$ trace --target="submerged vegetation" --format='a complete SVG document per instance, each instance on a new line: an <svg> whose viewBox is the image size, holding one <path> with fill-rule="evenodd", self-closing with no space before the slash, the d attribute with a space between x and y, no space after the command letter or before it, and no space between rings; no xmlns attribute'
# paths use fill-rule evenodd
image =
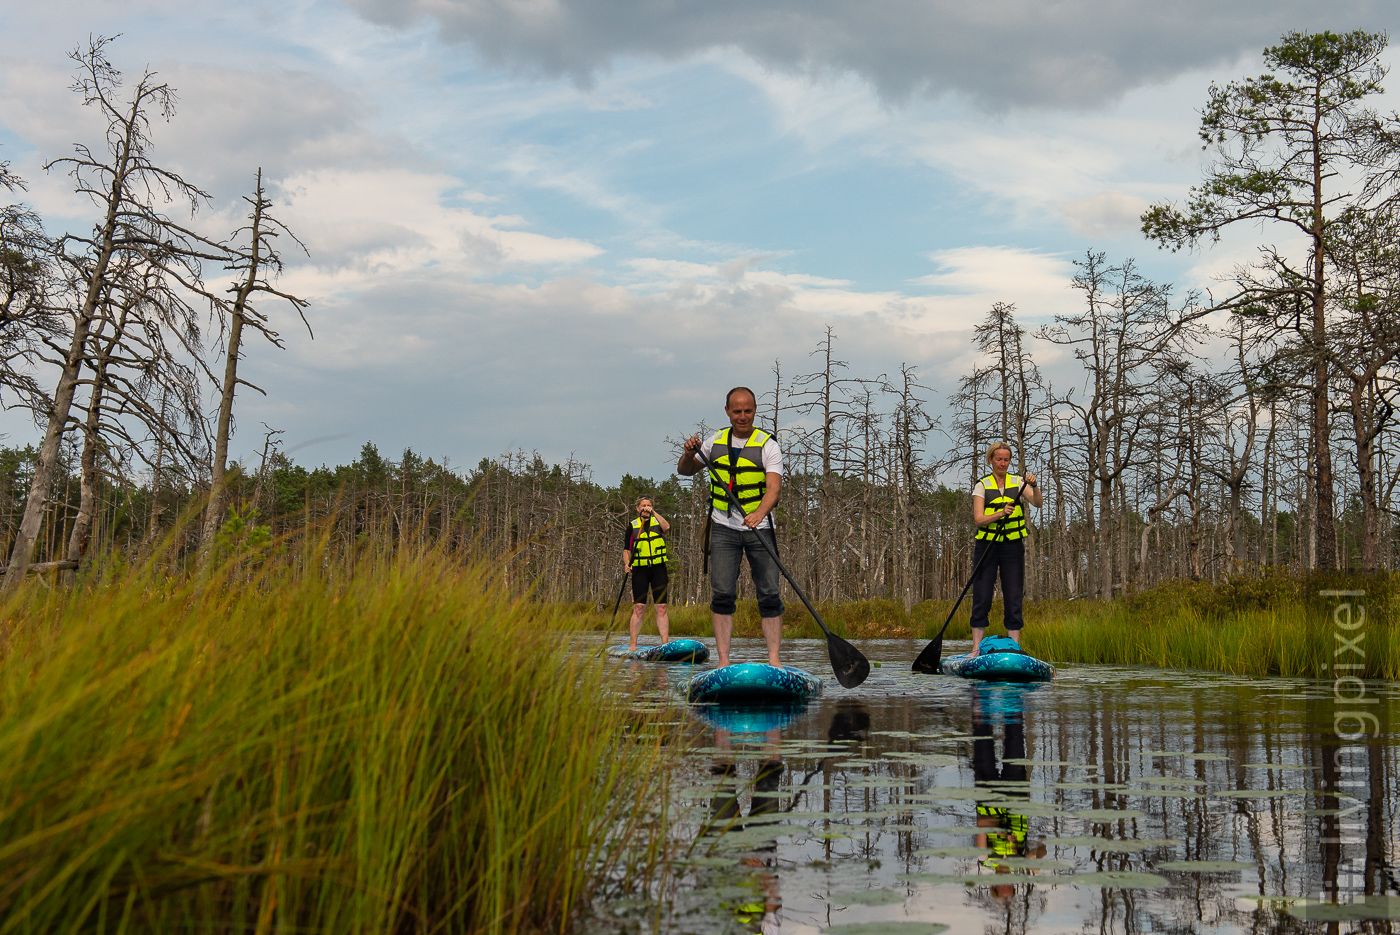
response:
<svg viewBox="0 0 1400 935"><path fill-rule="evenodd" d="M661 740L623 694L609 703L601 668L584 655L566 653L550 610L505 596L483 566L468 566L440 552L339 560L326 554L286 555L256 570L237 560L200 578L170 579L152 565L68 591L30 582L0 607L0 843L0 932L230 931L503 932L561 930L592 899L628 893L652 880L660 863L669 757Z"/></svg>

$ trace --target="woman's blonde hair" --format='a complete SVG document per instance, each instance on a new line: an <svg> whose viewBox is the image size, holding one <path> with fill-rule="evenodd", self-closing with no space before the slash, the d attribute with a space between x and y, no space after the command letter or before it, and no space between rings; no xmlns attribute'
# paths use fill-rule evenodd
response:
<svg viewBox="0 0 1400 935"><path fill-rule="evenodd" d="M638 497L634 505L634 509L639 510L640 508L640 504L644 501L650 501L654 504L654 498L649 495L643 495Z"/></svg>
<svg viewBox="0 0 1400 935"><path fill-rule="evenodd" d="M999 441L991 443L986 452L986 461L990 464L996 451L1003 449L1007 450L1009 455L1015 456L1009 444L1003 441Z"/></svg>

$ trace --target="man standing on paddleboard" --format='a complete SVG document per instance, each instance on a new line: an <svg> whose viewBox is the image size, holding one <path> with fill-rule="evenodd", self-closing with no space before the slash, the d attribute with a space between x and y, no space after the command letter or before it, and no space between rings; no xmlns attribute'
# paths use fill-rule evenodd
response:
<svg viewBox="0 0 1400 935"><path fill-rule="evenodd" d="M782 455L775 438L753 425L756 409L756 395L746 387L736 387L726 395L725 411L731 425L703 443L697 434L686 440L677 470L683 476L691 476L702 470L696 451L710 462L711 512L706 524L706 555L710 569L712 592L711 609L719 666L728 666L741 556L746 555L755 585L769 665L779 666L783 605L779 589L779 571L777 563L757 538L764 535L776 553L775 527L771 514L779 498L783 468ZM729 488L743 509L742 517L731 508L724 489Z"/></svg>
<svg viewBox="0 0 1400 935"><path fill-rule="evenodd" d="M1024 477L1007 474L1012 458L1011 447L1003 441L989 445L986 457L993 471L975 485L972 494L974 520L978 528L973 559L974 567L978 569L973 586L973 605L971 615L973 642L972 656L976 655L987 626L997 578L1000 573L1004 605L1004 625L1009 635L1018 643L1023 622L1022 613L1024 574L1024 538L1027 534L1023 502L1039 508L1043 502L1034 473L1027 473ZM985 562L978 564L987 549L996 550Z"/></svg>
<svg viewBox="0 0 1400 935"><path fill-rule="evenodd" d="M625 572L631 572L634 605L630 625L629 651L636 649L649 591L656 605L657 624L662 644L669 642L669 626L667 606L668 573L666 543L663 535L670 530L669 522L654 510L652 497L642 496L636 502L638 517L631 522L625 534L623 557Z"/></svg>

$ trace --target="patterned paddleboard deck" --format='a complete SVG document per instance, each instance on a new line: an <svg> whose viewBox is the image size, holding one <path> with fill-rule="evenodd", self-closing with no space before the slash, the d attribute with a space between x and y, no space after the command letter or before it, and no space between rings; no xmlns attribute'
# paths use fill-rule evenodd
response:
<svg viewBox="0 0 1400 935"><path fill-rule="evenodd" d="M1047 681L1053 678L1055 673L1053 666L1017 649L1014 642L1004 637L986 637L980 645L978 655L964 654L945 658L941 663L940 670L943 674L988 681L1013 682L1032 682Z"/></svg>
<svg viewBox="0 0 1400 935"><path fill-rule="evenodd" d="M677 639L660 645L640 646L635 650L629 650L626 645L611 646L608 650L608 655L617 658L642 661L670 663L683 662L701 663L709 659L709 649L704 643L693 639Z"/></svg>
<svg viewBox="0 0 1400 935"><path fill-rule="evenodd" d="M789 704L817 696L822 691L822 680L809 673L791 666L775 667L765 664L748 663L727 666L699 674L690 679L685 688L689 701L739 705Z"/></svg>

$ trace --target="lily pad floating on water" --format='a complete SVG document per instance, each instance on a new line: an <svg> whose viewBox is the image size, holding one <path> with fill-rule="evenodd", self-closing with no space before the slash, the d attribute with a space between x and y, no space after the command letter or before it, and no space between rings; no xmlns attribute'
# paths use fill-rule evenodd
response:
<svg viewBox="0 0 1400 935"><path fill-rule="evenodd" d="M1124 839L1118 840L1087 836L1044 838L1044 843L1048 846L1075 847L1085 847L1108 853L1136 853L1156 847L1173 846L1181 842L1171 839Z"/></svg>
<svg viewBox="0 0 1400 935"><path fill-rule="evenodd" d="M987 864L1014 869L1037 870L1069 870L1074 869L1074 865L1066 862L1044 858L1016 857L1006 857L989 860Z"/></svg>
<svg viewBox="0 0 1400 935"><path fill-rule="evenodd" d="M1061 879L1081 886L1111 888L1155 888L1168 885L1169 880L1157 874L1133 871L1104 871L1066 876Z"/></svg>
<svg viewBox="0 0 1400 935"><path fill-rule="evenodd" d="M921 849L914 852L915 856L926 856L944 858L957 858L980 857L990 853L989 848L973 846L948 846L944 847L934 847Z"/></svg>
<svg viewBox="0 0 1400 935"><path fill-rule="evenodd" d="M907 897L907 893L886 889L874 889L870 890L849 891L829 894L826 901L833 904L848 905L879 906L893 905L903 903Z"/></svg>
<svg viewBox="0 0 1400 935"><path fill-rule="evenodd" d="M715 847L721 850L749 849L776 842L777 838L797 834L805 834L805 832L782 825L766 825L758 827L751 827L725 833L715 843Z"/></svg>
<svg viewBox="0 0 1400 935"><path fill-rule="evenodd" d="M980 885L988 886L1030 882L1034 879L1039 883L1039 878L994 873L974 874L911 873L913 874L897 874L895 878L903 882L940 885L945 884ZM1048 879L1053 882L1062 878L1053 877Z"/></svg>
<svg viewBox="0 0 1400 935"><path fill-rule="evenodd" d="M1120 820L1134 819L1144 817L1146 813L1133 809L1086 809L1073 812L1074 816L1096 823L1108 823Z"/></svg>
<svg viewBox="0 0 1400 935"><path fill-rule="evenodd" d="M737 858L719 857L691 857L677 860L673 863L683 866L698 868L718 868L736 866L740 863Z"/></svg>
<svg viewBox="0 0 1400 935"><path fill-rule="evenodd" d="M1051 788L1076 790L1081 789L1114 792L1128 789L1127 785L1090 782L1085 782L1057 782L1049 784Z"/></svg>
<svg viewBox="0 0 1400 935"><path fill-rule="evenodd" d="M981 789L946 787L935 787L924 793L907 795L906 800L913 802L958 801L965 800L990 801L1001 800L1007 798L1002 793L986 789Z"/></svg>
<svg viewBox="0 0 1400 935"><path fill-rule="evenodd" d="M1005 808L1008 812L1029 817L1071 817L1078 813L1065 811L1051 804L1019 801L1010 800L996 803L996 807Z"/></svg>
<svg viewBox="0 0 1400 935"><path fill-rule="evenodd" d="M821 930L822 935L939 935L948 929L947 925L936 923L900 921L883 921L877 922L853 923L831 926Z"/></svg>
<svg viewBox="0 0 1400 935"><path fill-rule="evenodd" d="M1230 759L1227 755L1210 753L1199 753L1180 751L1151 751L1143 755L1154 757L1179 757L1196 761L1221 761Z"/></svg>
<svg viewBox="0 0 1400 935"><path fill-rule="evenodd" d="M988 829L986 828L967 827L963 828L951 827L930 827L917 829L926 834L941 835L953 835L962 836L986 833Z"/></svg>
<svg viewBox="0 0 1400 935"><path fill-rule="evenodd" d="M1160 788L1156 789L1132 789L1124 794L1142 797L1173 797L1187 799L1202 799L1206 797L1204 793L1185 789Z"/></svg>
<svg viewBox="0 0 1400 935"><path fill-rule="evenodd" d="M925 753L906 753L898 752L885 754L886 758L902 763L932 766L954 766L959 765L961 761L956 757L947 754Z"/></svg>
<svg viewBox="0 0 1400 935"><path fill-rule="evenodd" d="M1247 763L1242 765L1243 767L1273 771L1286 771L1295 770L1320 771L1323 767L1298 764L1266 763Z"/></svg>
<svg viewBox="0 0 1400 935"><path fill-rule="evenodd" d="M1204 786L1208 783L1204 780L1181 777L1135 777L1128 780L1133 782L1150 785L1184 787Z"/></svg>
<svg viewBox="0 0 1400 935"><path fill-rule="evenodd" d="M1155 865L1154 869L1160 870L1213 873L1218 872L1235 872L1254 869L1256 865L1250 862L1215 860L1184 860L1163 862Z"/></svg>
<svg viewBox="0 0 1400 935"><path fill-rule="evenodd" d="M1095 768L1093 767L1085 767L1084 764L1079 764L1068 761L1058 760L1043 760L1028 758L1007 758L1003 760L1003 764L1030 766Z"/></svg>
<svg viewBox="0 0 1400 935"><path fill-rule="evenodd" d="M1253 799L1278 798L1289 795L1298 795L1307 794L1308 790L1254 790L1245 789L1241 790L1223 790L1212 793L1213 797L1222 798Z"/></svg>
<svg viewBox="0 0 1400 935"><path fill-rule="evenodd" d="M1287 907L1287 912L1297 918L1309 921L1342 921L1376 919L1400 919L1400 897L1390 896L1368 896L1362 901L1345 904L1330 903L1314 900L1298 900Z"/></svg>

